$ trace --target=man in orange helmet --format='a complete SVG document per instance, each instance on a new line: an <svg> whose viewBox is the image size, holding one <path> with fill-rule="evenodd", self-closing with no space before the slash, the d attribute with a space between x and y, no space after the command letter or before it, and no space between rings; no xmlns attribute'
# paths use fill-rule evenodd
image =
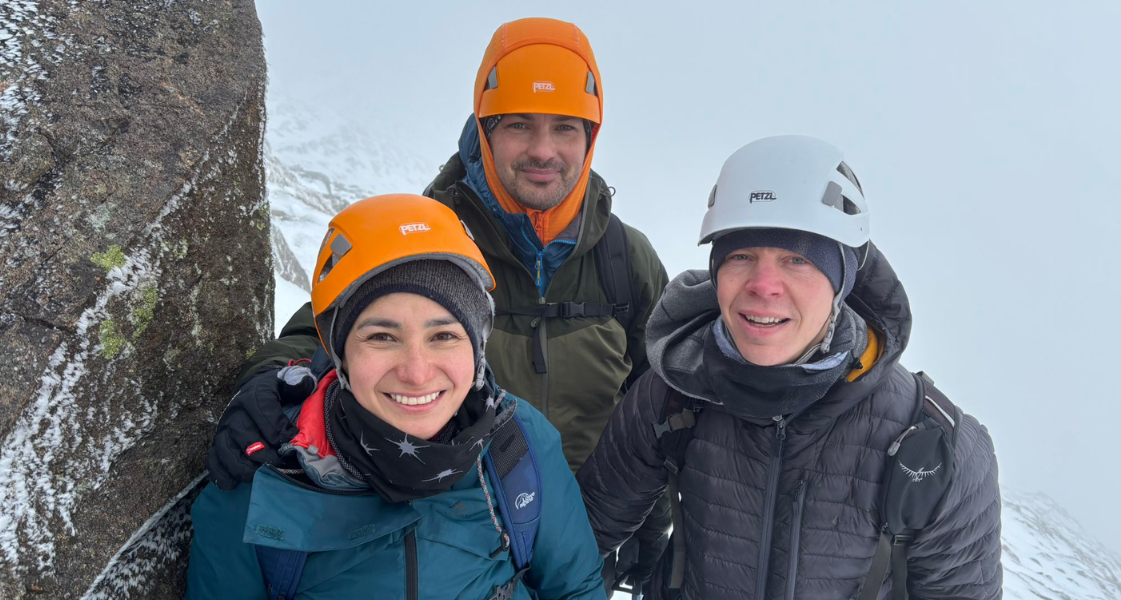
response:
<svg viewBox="0 0 1121 600"><path fill-rule="evenodd" d="M585 462L626 387L648 369L645 345L646 323L669 278L646 236L611 215L612 190L590 167L603 116L603 85L588 38L574 24L535 17L504 24L493 35L476 76L472 113L460 137L458 149L424 193L452 208L472 232L495 276L496 321L487 352L488 362L505 388L536 406L561 432L564 452L574 472ZM309 304L288 322L279 338L256 353L242 371L239 393L220 422L208 464L213 481L227 489L249 479L261 463L280 461L274 450L295 434L280 405L302 400L307 381L282 368L294 359L311 357L320 346ZM664 519L642 535L642 572L652 567L660 551Z"/></svg>

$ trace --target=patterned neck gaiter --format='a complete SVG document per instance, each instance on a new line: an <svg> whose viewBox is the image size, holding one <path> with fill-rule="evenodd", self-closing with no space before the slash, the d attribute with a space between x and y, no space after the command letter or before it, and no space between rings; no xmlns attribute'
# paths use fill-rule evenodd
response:
<svg viewBox="0 0 1121 600"><path fill-rule="evenodd" d="M362 407L349 390L343 390L335 381L327 390L324 404L327 437L344 467L354 476L365 481L385 500L394 503L433 496L449 489L474 467L476 460L493 435L498 400L491 392L493 388L486 386L481 390L469 392L460 408L445 428L432 440L424 440L408 435L383 421Z"/></svg>

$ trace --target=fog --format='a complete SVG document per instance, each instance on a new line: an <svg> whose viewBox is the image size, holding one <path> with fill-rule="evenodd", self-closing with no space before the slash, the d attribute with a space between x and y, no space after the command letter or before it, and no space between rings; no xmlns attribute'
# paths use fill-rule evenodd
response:
<svg viewBox="0 0 1121 600"><path fill-rule="evenodd" d="M314 101L327 110L386 120L415 133L408 143L435 168L455 151L458 134L471 110L473 80L485 47L498 24L525 16L550 16L579 24L592 43L601 70L606 112L593 166L616 190L614 212L648 235L671 274L706 265L707 248L695 245L707 197L724 159L742 144L767 135L798 133L821 137L842 148L863 185L872 210L872 237L894 266L909 293L916 320L904 363L913 370L926 370L957 404L987 425L996 443L1003 486L1020 491L1042 491L1052 496L1107 545L1121 553L1121 520L1114 511L1121 489L1115 472L1121 406L1109 373L1117 373L1118 316L1121 206L1121 116L1119 3L965 2L671 2L458 3L442 2L297 2L269 0L258 3L270 72L270 92Z"/></svg>

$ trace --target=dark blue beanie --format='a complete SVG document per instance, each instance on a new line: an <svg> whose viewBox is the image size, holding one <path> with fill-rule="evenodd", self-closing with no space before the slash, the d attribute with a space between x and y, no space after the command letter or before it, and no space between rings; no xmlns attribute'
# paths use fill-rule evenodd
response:
<svg viewBox="0 0 1121 600"><path fill-rule="evenodd" d="M836 294L840 294L842 299L852 290L858 265L856 253L854 249L817 234L797 230L773 228L749 228L730 232L714 241L710 257L710 273L715 284L717 271L728 255L735 251L746 248L769 247L785 249L803 256L815 265L830 281Z"/></svg>

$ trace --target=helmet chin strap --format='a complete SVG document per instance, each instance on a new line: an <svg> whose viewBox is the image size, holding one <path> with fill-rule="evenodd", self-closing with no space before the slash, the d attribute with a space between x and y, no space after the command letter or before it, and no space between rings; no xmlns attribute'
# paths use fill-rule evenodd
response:
<svg viewBox="0 0 1121 600"><path fill-rule="evenodd" d="M844 258L845 254L844 252L845 248L843 244L837 242L842 260L841 262L842 268L841 289L835 295L833 301L826 335L822 341L819 349L821 353L826 354L829 352L832 340L834 336L843 300L841 295L844 290L844 283L847 277L847 262Z"/></svg>
<svg viewBox="0 0 1121 600"><path fill-rule="evenodd" d="M477 366L475 380L473 384L473 388L475 391L482 389L486 382L485 375L487 364L484 354L481 353ZM485 350L485 342L482 350Z"/></svg>

